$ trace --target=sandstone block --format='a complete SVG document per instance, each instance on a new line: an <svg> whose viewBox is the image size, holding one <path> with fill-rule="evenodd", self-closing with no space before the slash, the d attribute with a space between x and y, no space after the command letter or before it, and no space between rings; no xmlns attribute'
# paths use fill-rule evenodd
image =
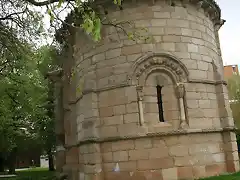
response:
<svg viewBox="0 0 240 180"><path fill-rule="evenodd" d="M125 150L129 150L134 149L134 141L132 140L123 140L125 141L120 141L112 143L112 151Z"/></svg>
<svg viewBox="0 0 240 180"><path fill-rule="evenodd" d="M239 171L239 161L226 161L226 166L227 172L231 173Z"/></svg>
<svg viewBox="0 0 240 180"><path fill-rule="evenodd" d="M182 28L180 29L181 35L186 36L190 36L191 38L193 31L191 29L187 28Z"/></svg>
<svg viewBox="0 0 240 180"><path fill-rule="evenodd" d="M109 126L105 127L101 127L100 130L100 134L102 138L109 137L113 137L118 135L117 127L115 126Z"/></svg>
<svg viewBox="0 0 240 180"><path fill-rule="evenodd" d="M188 147L186 146L179 145L177 146L173 146L169 148L169 152L171 156L178 156L182 157L183 156L187 156L188 154Z"/></svg>
<svg viewBox="0 0 240 180"><path fill-rule="evenodd" d="M130 123L135 123L139 122L139 114L137 113L130 113L132 114L128 114L124 115L124 123L127 123L125 124Z"/></svg>
<svg viewBox="0 0 240 180"><path fill-rule="evenodd" d="M104 125L108 126L109 125L116 125L123 124L123 115L118 115L120 116L115 116L102 118L102 120L104 124Z"/></svg>
<svg viewBox="0 0 240 180"><path fill-rule="evenodd" d="M181 42L181 37L179 36L171 35L167 35L162 37L164 42L175 42L173 43Z"/></svg>
<svg viewBox="0 0 240 180"><path fill-rule="evenodd" d="M160 43L156 44L156 48L159 50L170 51L175 51L175 43L170 43L172 42L166 43L168 42L164 43Z"/></svg>
<svg viewBox="0 0 240 180"><path fill-rule="evenodd" d="M114 165L115 167L116 163L103 163L103 167L106 172L112 172L114 169Z"/></svg>
<svg viewBox="0 0 240 180"><path fill-rule="evenodd" d="M101 54L94 55L92 58L92 62L95 63L99 62L100 61L105 60L105 53L99 53Z"/></svg>
<svg viewBox="0 0 240 180"><path fill-rule="evenodd" d="M181 52L188 52L188 48L186 43L175 43L175 50Z"/></svg>
<svg viewBox="0 0 240 180"><path fill-rule="evenodd" d="M113 153L111 152L105 152L107 153L102 153L103 162L112 162L113 160Z"/></svg>
<svg viewBox="0 0 240 180"><path fill-rule="evenodd" d="M231 152L238 151L237 143L235 142L228 142L230 143L225 143L224 146L224 150L227 151Z"/></svg>
<svg viewBox="0 0 240 180"><path fill-rule="evenodd" d="M114 115L121 115L126 113L126 109L125 105L116 105L118 106L113 106Z"/></svg>
<svg viewBox="0 0 240 180"><path fill-rule="evenodd" d="M130 67L129 63L122 63L124 64L119 64L113 67L114 74L118 74L118 75L126 73L129 71L129 65Z"/></svg>
<svg viewBox="0 0 240 180"><path fill-rule="evenodd" d="M100 145L98 144L92 143L94 144L91 144L87 145L88 151L90 153L97 153L98 152L99 154L100 150Z"/></svg>
<svg viewBox="0 0 240 180"><path fill-rule="evenodd" d="M163 139L159 138L153 138L152 143L153 141L153 147L156 148L166 148L167 147L165 141Z"/></svg>
<svg viewBox="0 0 240 180"><path fill-rule="evenodd" d="M189 26L189 21L185 20L175 19L168 19L167 21L167 25L171 27L175 27L188 28Z"/></svg>
<svg viewBox="0 0 240 180"><path fill-rule="evenodd" d="M164 35L164 28L162 27L150 27L149 29L149 33L152 35Z"/></svg>
<svg viewBox="0 0 240 180"><path fill-rule="evenodd" d="M198 61L198 69L201 70L207 71L209 67L209 63L201 61Z"/></svg>
<svg viewBox="0 0 240 180"><path fill-rule="evenodd" d="M171 15L170 12L154 12L154 18L164 18L162 19L166 18L170 18Z"/></svg>
<svg viewBox="0 0 240 180"><path fill-rule="evenodd" d="M178 167L177 170L178 179L192 179L193 177L193 168L191 167Z"/></svg>
<svg viewBox="0 0 240 180"><path fill-rule="evenodd" d="M224 164L214 164L210 165L206 165L206 175L209 176L215 176L220 174L226 170L224 169L226 169Z"/></svg>
<svg viewBox="0 0 240 180"><path fill-rule="evenodd" d="M180 143L177 136L169 136L171 137L167 137L165 140L166 145L168 146L177 145L175 144L180 144L181 142Z"/></svg>
<svg viewBox="0 0 240 180"><path fill-rule="evenodd" d="M142 127L138 126L138 124L136 123L126 123L128 124L123 124L118 126L118 131L121 137L122 136L132 136L138 134L136 133L141 133Z"/></svg>
<svg viewBox="0 0 240 180"><path fill-rule="evenodd" d="M175 166L179 167L178 166L180 167L183 166L190 166L194 165L198 163L198 160L191 156L187 156L183 157L174 157L175 162L174 160Z"/></svg>
<svg viewBox="0 0 240 180"><path fill-rule="evenodd" d="M200 108L205 109L210 109L211 107L211 101L209 100L198 100L199 106Z"/></svg>
<svg viewBox="0 0 240 180"><path fill-rule="evenodd" d="M206 173L205 166L193 166L193 174L194 178L202 178L206 176Z"/></svg>
<svg viewBox="0 0 240 180"><path fill-rule="evenodd" d="M134 21L135 27L137 28L142 27L146 27L144 28L149 27L151 26L151 22L150 24L149 20L136 20L138 21Z"/></svg>
<svg viewBox="0 0 240 180"><path fill-rule="evenodd" d="M124 46L122 49L122 55L128 55L132 54L141 53L142 49L141 50L141 45L134 45L130 46Z"/></svg>
<svg viewBox="0 0 240 180"><path fill-rule="evenodd" d="M107 117L115 115L114 114L113 107L103 107L99 109L100 117Z"/></svg>
<svg viewBox="0 0 240 180"><path fill-rule="evenodd" d="M167 24L167 20L165 19L152 19L151 21L151 25L154 26L166 26Z"/></svg>
<svg viewBox="0 0 240 180"><path fill-rule="evenodd" d="M127 172L132 171L136 171L137 167L137 162L135 161L129 161L127 162L119 162L119 166L121 171L129 171Z"/></svg>
<svg viewBox="0 0 240 180"><path fill-rule="evenodd" d="M137 161L137 168L140 170L146 170L161 169L165 169L172 168L174 163L173 160L173 158L163 158L159 159L155 158L157 159L143 160L141 160Z"/></svg>
<svg viewBox="0 0 240 180"><path fill-rule="evenodd" d="M140 53L135 54L127 55L127 61L129 62L133 62L137 60L142 54Z"/></svg>
<svg viewBox="0 0 240 180"><path fill-rule="evenodd" d="M87 164L92 164L101 163L102 161L101 154L99 153L93 153L89 154L85 154L83 155L84 163Z"/></svg>
<svg viewBox="0 0 240 180"><path fill-rule="evenodd" d="M188 52L195 53L196 53L200 50L198 50L198 46L194 44L188 44Z"/></svg>
<svg viewBox="0 0 240 180"><path fill-rule="evenodd" d="M163 169L162 172L163 179L173 180L177 180L178 178L178 173L177 168L170 168L168 169Z"/></svg>
<svg viewBox="0 0 240 180"><path fill-rule="evenodd" d="M149 149L149 159L162 158L168 157L168 155L169 157L168 148L164 147L166 148L155 148Z"/></svg>
<svg viewBox="0 0 240 180"><path fill-rule="evenodd" d="M169 27L165 27L164 31L164 35L182 35L182 33L181 28L175 28Z"/></svg>
<svg viewBox="0 0 240 180"><path fill-rule="evenodd" d="M187 100L187 107L191 109L194 109L199 108L199 105L197 100Z"/></svg>
<svg viewBox="0 0 240 180"><path fill-rule="evenodd" d="M133 102L131 103L130 103L126 105L126 109L127 113L134 113L138 112L138 106L137 102Z"/></svg>
<svg viewBox="0 0 240 180"><path fill-rule="evenodd" d="M135 149L145 149L152 148L152 139L139 139L135 140Z"/></svg>
<svg viewBox="0 0 240 180"><path fill-rule="evenodd" d="M225 133L223 134L223 138L225 143L230 142L235 142L236 140L236 134L233 132L228 132L230 133Z"/></svg>
<svg viewBox="0 0 240 180"><path fill-rule="evenodd" d="M129 150L129 160L141 160L148 159L149 157L149 151L146 149L141 149L137 150Z"/></svg>
<svg viewBox="0 0 240 180"><path fill-rule="evenodd" d="M113 152L113 161L117 162L124 161L128 161L128 152L126 151L115 151L117 152Z"/></svg>
<svg viewBox="0 0 240 180"><path fill-rule="evenodd" d="M112 143L110 142L105 142L101 144L101 151L104 152L111 152L112 150Z"/></svg>
<svg viewBox="0 0 240 180"><path fill-rule="evenodd" d="M142 50L143 54L145 52L154 52L155 50L155 45L153 44L142 44Z"/></svg>

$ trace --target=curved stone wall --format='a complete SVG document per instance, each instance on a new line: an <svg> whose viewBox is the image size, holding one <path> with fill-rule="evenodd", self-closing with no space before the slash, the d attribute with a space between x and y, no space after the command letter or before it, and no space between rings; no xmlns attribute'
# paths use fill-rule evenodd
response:
<svg viewBox="0 0 240 180"><path fill-rule="evenodd" d="M182 68L186 76L184 82L179 81L172 85L174 86L178 83L184 83L186 94L184 99L185 113L190 128L217 128L221 127L218 108L218 101L216 90L216 82L222 80L222 61L218 49L218 44L216 40L217 29L213 22L203 9L194 4L175 2L175 6L171 6L162 0L152 5L148 5L142 1L137 4L126 3L122 10L109 12L109 18L124 21L128 20L133 26L133 28L125 27L127 32L141 31L140 27L148 31L141 35L151 38L148 42L139 40L135 41L129 40L128 36L120 28L105 26L103 32L103 40L98 44L93 43L81 33L77 34L75 57L77 64L77 87L82 90L77 92L77 98L85 94L78 103L83 105L77 112L82 112L79 116L79 122L84 123L88 120L94 121L99 125L97 129L96 136L115 136L122 135L120 125L128 127L133 126L140 127L136 124L139 118L137 98L136 84L132 83L135 77L133 73L137 68L141 68L141 59L151 64L151 59L156 57L165 58L167 62L173 59L178 59L174 66ZM179 107L176 107L167 113L172 114L176 120L179 119ZM158 115L150 112L145 114L147 123L149 119L156 119ZM149 97L145 98L147 102L156 102L156 97ZM152 88L146 86L144 91L151 94L147 88ZM171 106L179 106L177 100ZM105 135L106 129L111 129L109 134ZM144 112L149 111L147 107L143 107ZM98 118L98 120L92 120L94 116ZM167 68L163 64L163 70ZM80 132L80 138L84 137ZM153 67L158 65L153 63ZM170 72L175 72L171 68ZM97 103L93 105L93 100ZM120 108L122 113L118 112ZM153 91L153 96L156 92Z"/></svg>
<svg viewBox="0 0 240 180"><path fill-rule="evenodd" d="M216 5L208 6L197 1L174 1L174 4L160 0L155 2L140 1L136 2L124 2L122 11L110 6L108 15L111 22L115 19L128 22L124 24L124 30L118 27L104 25L102 33L103 40L98 43L92 42L89 37L82 32L76 33L73 57L75 61L75 75L72 85L75 90L70 100L73 110L65 121L72 128L71 135L65 136L66 145L70 148L66 156L66 170L73 164L79 164L76 177L81 178L87 177L91 179L97 178L109 180L114 178L145 179L161 178L165 180L172 180L184 178L196 178L226 171L237 171L236 145L234 134L230 132L234 126L228 101L227 91L223 78L223 67L218 36L218 30L221 26L220 11ZM126 33L137 31L144 37L149 37L147 41L139 39L135 41L129 39ZM161 93L157 92L156 86L161 86ZM164 121L160 121L162 112ZM71 146L75 143L75 149ZM158 109L161 103L162 108ZM226 126L230 130L225 130ZM207 141L212 138L212 142Z"/></svg>

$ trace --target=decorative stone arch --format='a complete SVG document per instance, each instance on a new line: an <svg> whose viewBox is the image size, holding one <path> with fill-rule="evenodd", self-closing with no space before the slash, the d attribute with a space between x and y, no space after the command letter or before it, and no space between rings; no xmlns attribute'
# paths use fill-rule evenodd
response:
<svg viewBox="0 0 240 180"><path fill-rule="evenodd" d="M143 100L144 93L143 90L147 86L146 84L149 76L155 73L156 75L152 78L155 82L153 84L162 86L163 87L171 82L171 86L176 94L172 94L177 98L179 102L180 124L180 128L185 128L187 124L186 121L186 111L184 102L185 94L185 89L184 84L188 82L188 77L189 73L187 69L182 62L172 55L167 53L150 53L139 58L132 66L133 71L130 76L130 85L138 87L136 88L138 96L139 114L140 124L143 125L144 123ZM166 76L168 80L164 81Z"/></svg>
<svg viewBox="0 0 240 180"><path fill-rule="evenodd" d="M185 66L179 59L172 55L168 53L149 53L139 58L132 66L132 72L130 75L130 84L133 85L141 85L142 82L140 77L143 76L147 77L148 73L150 73L155 70L164 71L168 73L175 82L176 84L180 83L184 83L188 82L188 77L189 73L186 67Z"/></svg>

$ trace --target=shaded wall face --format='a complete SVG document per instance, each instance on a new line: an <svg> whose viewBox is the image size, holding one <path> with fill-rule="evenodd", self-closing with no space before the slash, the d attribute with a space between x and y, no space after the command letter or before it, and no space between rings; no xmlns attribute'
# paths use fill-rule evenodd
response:
<svg viewBox="0 0 240 180"><path fill-rule="evenodd" d="M130 40L126 34L118 29L110 26L103 27L103 38L101 42L95 44L85 35L81 32L77 33L73 52L76 74L73 83L69 85L71 89L71 110L66 114L65 123L66 146L70 146L66 153L66 162L65 171L71 171L72 179L95 178L104 179L123 178L146 178L146 176L156 176L165 180L173 174L173 179L181 179L186 171L191 170L192 174L185 176L194 177L212 175L216 172L233 171L238 170L234 136L225 141L225 136L231 136L222 132L221 128L233 125L226 87L221 81L223 77L223 66L216 37L216 32L212 22L202 9L189 4L184 7L177 1L175 8L161 1L149 6L143 2L138 5L125 4L122 11L110 10L109 17L113 19L130 20L133 24L134 29L126 26L126 31L148 29L143 35L151 37L149 41L142 40L134 41ZM159 148L153 144L154 139L151 135L161 136L161 135L178 137L177 132L187 133L186 138L193 138L187 145L176 147L168 144L172 141L167 137L159 137L159 145L164 144L166 150L158 155ZM181 161L192 162L189 164L176 165L175 160L182 155L172 153L174 148L182 148L188 152L187 158ZM145 138L143 145L152 142L147 151L143 146L140 153L134 161L130 155L134 155L140 136ZM163 87L161 92L164 122L159 122L159 110L156 86L160 85ZM194 143L204 135L208 141L214 136L218 138L214 143L213 151L205 147L211 144L204 142ZM112 141L108 151L103 150L107 141ZM111 149L119 142L119 151ZM113 172L120 167L119 177ZM198 150L202 150L201 156L196 157ZM203 133L210 130L214 135ZM201 133L197 136L190 134L195 132ZM130 137L138 140L127 141ZM190 150L191 147L197 149L196 151ZM195 165L198 169L193 173ZM125 147L126 142L131 148ZM90 145L84 145L87 141ZM105 161L106 158L113 159ZM162 158L167 158L166 162ZM96 139L97 143L93 143Z"/></svg>

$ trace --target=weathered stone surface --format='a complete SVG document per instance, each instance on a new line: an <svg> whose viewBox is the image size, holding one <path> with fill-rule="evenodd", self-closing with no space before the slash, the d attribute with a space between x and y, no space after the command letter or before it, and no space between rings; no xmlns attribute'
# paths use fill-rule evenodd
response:
<svg viewBox="0 0 240 180"><path fill-rule="evenodd" d="M222 60L219 54L219 47L217 25L220 21L220 17L213 17L216 13L208 14L209 8L196 6L195 1L174 1L175 6L171 6L167 1L147 2L139 1L137 6L126 1L122 10L117 10L111 7L108 12L108 18L114 21L129 22L122 25L123 29L111 26L102 26L102 40L97 43L92 41L82 32L77 33L72 42L73 48L63 66L64 71L71 69L70 61L73 55L75 62L71 62L77 69L76 81L64 78L64 105L71 106L64 115L65 146L73 146L66 149L65 158L66 162L63 169L75 179L102 180L120 180L124 179L135 180L166 180L197 179L201 177L216 175L225 172L234 172L239 170L236 136L233 132L222 132L223 128L234 125L228 100L227 89L225 85L218 82L222 78ZM132 32L140 38L136 40L128 39ZM162 87L161 92L158 87Z"/></svg>

